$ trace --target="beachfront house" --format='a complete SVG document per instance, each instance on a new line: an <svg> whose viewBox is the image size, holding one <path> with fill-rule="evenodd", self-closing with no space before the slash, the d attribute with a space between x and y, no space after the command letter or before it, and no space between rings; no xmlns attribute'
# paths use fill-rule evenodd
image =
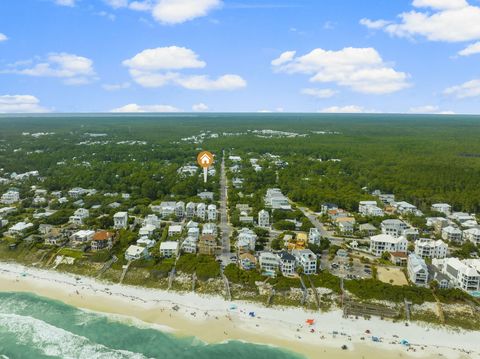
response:
<svg viewBox="0 0 480 359"><path fill-rule="evenodd" d="M256 267L257 260L256 260L255 256L250 253L244 253L239 256L239 264L241 269L246 270L255 269Z"/></svg>
<svg viewBox="0 0 480 359"><path fill-rule="evenodd" d="M198 239L193 237L188 236L182 243L181 246L182 251L185 253L190 253L195 254L197 251L197 247Z"/></svg>
<svg viewBox="0 0 480 359"><path fill-rule="evenodd" d="M82 230L75 232L70 236L70 240L76 244L82 244L91 241L95 233L95 231L91 230Z"/></svg>
<svg viewBox="0 0 480 359"><path fill-rule="evenodd" d="M448 253L448 245L441 240L435 240L427 238L421 238L415 242L415 254L421 258L445 258Z"/></svg>
<svg viewBox="0 0 480 359"><path fill-rule="evenodd" d="M164 257L171 258L169 257L177 256L179 248L179 243L176 241L165 241L161 243L160 244L160 255Z"/></svg>
<svg viewBox="0 0 480 359"><path fill-rule="evenodd" d="M290 253L286 251L281 251L278 255L280 262L280 270L284 276L292 276L295 274L296 264L296 258Z"/></svg>
<svg viewBox="0 0 480 359"><path fill-rule="evenodd" d="M214 255L220 250L219 246L218 246L216 237L212 235L202 235L199 240L198 243L198 248L199 254Z"/></svg>
<svg viewBox="0 0 480 359"><path fill-rule="evenodd" d="M130 245L127 249L125 253L125 260L130 261L142 259L148 256L148 251L146 247L143 247L135 245Z"/></svg>
<svg viewBox="0 0 480 359"><path fill-rule="evenodd" d="M259 261L260 267L263 273L270 276L274 276L277 270L279 270L280 264L280 258L275 254L271 252L261 252L259 255Z"/></svg>
<svg viewBox="0 0 480 359"><path fill-rule="evenodd" d="M297 249L292 251L293 256L296 258L296 265L303 267L303 273L309 275L316 274L317 268L317 256L309 249Z"/></svg>
<svg viewBox="0 0 480 359"><path fill-rule="evenodd" d="M128 213L126 212L119 212L115 213L113 218L114 220L114 227L117 229L126 229L128 226Z"/></svg>
<svg viewBox="0 0 480 359"><path fill-rule="evenodd" d="M391 235L385 234L380 234L375 236L370 237L370 252L377 257L381 256L385 252L401 252L406 253L407 251L408 242L406 238L402 236L397 238Z"/></svg>
<svg viewBox="0 0 480 359"><path fill-rule="evenodd" d="M407 269L409 278L411 282L418 286L422 286L426 287L428 283L428 269L424 259L413 253L411 253L408 257Z"/></svg>
<svg viewBox="0 0 480 359"><path fill-rule="evenodd" d="M114 233L107 231L98 231L92 236L91 241L91 247L92 251L95 251L104 249L108 249L112 248L113 244L114 237Z"/></svg>
<svg viewBox="0 0 480 359"><path fill-rule="evenodd" d="M28 229L33 227L33 224L31 223L23 222L19 222L17 223L11 227L9 229L7 233L11 236L20 236Z"/></svg>
<svg viewBox="0 0 480 359"><path fill-rule="evenodd" d="M454 257L439 259L433 259L431 264L441 272L450 278L454 286L468 292L476 291L480 290L480 259L472 260L461 260Z"/></svg>

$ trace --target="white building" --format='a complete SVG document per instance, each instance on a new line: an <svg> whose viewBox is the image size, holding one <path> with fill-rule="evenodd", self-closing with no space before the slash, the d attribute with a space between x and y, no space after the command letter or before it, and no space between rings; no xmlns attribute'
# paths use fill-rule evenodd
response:
<svg viewBox="0 0 480 359"><path fill-rule="evenodd" d="M293 250L292 253L296 259L296 263L298 267L299 266L303 267L303 270L304 274L310 275L312 274L316 274L317 268L317 257L311 250L307 249L303 249L301 250Z"/></svg>
<svg viewBox="0 0 480 359"><path fill-rule="evenodd" d="M359 204L359 213L363 215L364 216L384 216L384 213L382 209L377 206L377 202L375 201L360 201Z"/></svg>
<svg viewBox="0 0 480 359"><path fill-rule="evenodd" d="M78 198L82 196L87 193L87 190L79 187L75 187L68 191L68 196L69 196L73 198Z"/></svg>
<svg viewBox="0 0 480 359"><path fill-rule="evenodd" d="M76 210L73 215L69 217L69 223L71 223L78 226L82 226L84 223L84 219L85 219L89 217L89 213L88 209L80 208Z"/></svg>
<svg viewBox="0 0 480 359"><path fill-rule="evenodd" d="M136 244L139 246L147 248L152 248L156 243L156 241L148 238L147 236L142 236L137 240Z"/></svg>
<svg viewBox="0 0 480 359"><path fill-rule="evenodd" d="M157 210L160 214L162 218L164 218L175 214L176 206L176 202L172 201L168 201L164 202L161 202L159 206L157 206Z"/></svg>
<svg viewBox="0 0 480 359"><path fill-rule="evenodd" d="M217 228L216 224L212 223L205 223L203 226L202 231L202 235L211 235L216 236L217 234Z"/></svg>
<svg viewBox="0 0 480 359"><path fill-rule="evenodd" d="M411 282L418 286L427 286L428 282L428 268L424 260L420 257L413 253L408 256L407 267L409 278Z"/></svg>
<svg viewBox="0 0 480 359"><path fill-rule="evenodd" d="M289 202L287 197L283 195L279 188L272 188L271 189L267 189L267 192L264 200L265 202L265 206L266 206L273 209L278 209L291 210L291 206Z"/></svg>
<svg viewBox="0 0 480 359"><path fill-rule="evenodd" d="M148 238L152 237L156 228L155 226L150 224L145 224L147 225L143 225L139 230L139 236Z"/></svg>
<svg viewBox="0 0 480 359"><path fill-rule="evenodd" d="M189 236L182 242L181 249L186 253L190 253L195 254L197 251L197 239Z"/></svg>
<svg viewBox="0 0 480 359"><path fill-rule="evenodd" d="M460 242L462 241L462 231L458 228L452 226L448 226L442 229L442 238L445 240Z"/></svg>
<svg viewBox="0 0 480 359"><path fill-rule="evenodd" d="M9 228L8 233L9 235L14 236L20 235L26 230L29 228L33 227L33 223L19 222Z"/></svg>
<svg viewBox="0 0 480 359"><path fill-rule="evenodd" d="M392 204L393 206L397 211L398 212L402 214L409 214L409 213L413 214L417 216L421 216L422 215L421 211L418 210L417 207L412 204L409 203L404 201L399 201L401 202L395 202Z"/></svg>
<svg viewBox="0 0 480 359"><path fill-rule="evenodd" d="M320 243L321 238L320 231L316 228L310 228L308 238L308 242L314 244L319 245Z"/></svg>
<svg viewBox="0 0 480 359"><path fill-rule="evenodd" d="M398 219L388 219L381 222L381 228L382 234L390 235L396 238L397 238L403 235L405 230L409 228L407 224L404 222Z"/></svg>
<svg viewBox="0 0 480 359"><path fill-rule="evenodd" d="M154 229L159 229L161 225L160 219L154 214L151 214L146 216L143 222L143 226L152 226L156 228Z"/></svg>
<svg viewBox="0 0 480 359"><path fill-rule="evenodd" d="M168 229L168 236L171 237L176 235L180 235L182 232L182 226L180 225L170 225Z"/></svg>
<svg viewBox="0 0 480 359"><path fill-rule="evenodd" d="M209 205L208 206L207 212L208 214L208 220L211 221L216 221L217 219L217 209L216 205L212 204L211 204Z"/></svg>
<svg viewBox="0 0 480 359"><path fill-rule="evenodd" d="M115 213L113 218L114 220L114 227L117 229L126 229L128 226L128 213L126 212L119 212Z"/></svg>
<svg viewBox="0 0 480 359"><path fill-rule="evenodd" d="M168 257L177 256L178 252L178 247L179 243L175 241L167 241L160 243L160 255L164 257Z"/></svg>
<svg viewBox="0 0 480 359"><path fill-rule="evenodd" d="M237 249L242 253L255 250L256 241L257 239L257 235L251 230L247 228L242 228L239 232L237 242Z"/></svg>
<svg viewBox="0 0 480 359"><path fill-rule="evenodd" d="M195 238L197 241L200 235L200 229L197 227L191 227L193 228L188 228L187 236Z"/></svg>
<svg viewBox="0 0 480 359"><path fill-rule="evenodd" d="M259 227L268 228L270 227L270 219L269 212L263 209L259 211L258 216L258 225Z"/></svg>
<svg viewBox="0 0 480 359"><path fill-rule="evenodd" d="M280 261L279 257L275 254L270 252L261 252L259 256L259 261L260 267L262 271L269 275L274 275L277 270L279 269L280 265Z"/></svg>
<svg viewBox="0 0 480 359"><path fill-rule="evenodd" d="M454 212L448 217L450 218L457 221L461 223L461 224L467 221L474 220L475 220L475 216L468 213L460 212Z"/></svg>
<svg viewBox="0 0 480 359"><path fill-rule="evenodd" d="M95 231L91 230L81 230L72 234L70 238L73 242L79 243L83 243L91 241L95 233Z"/></svg>
<svg viewBox="0 0 480 359"><path fill-rule="evenodd" d="M448 216L451 212L451 207L449 204L443 203L435 203L437 204L432 204L431 209L433 211L439 212L444 214Z"/></svg>
<svg viewBox="0 0 480 359"><path fill-rule="evenodd" d="M295 274L296 264L296 260L295 256L291 254L286 251L283 251L279 253L280 266L280 270L284 276L292 276Z"/></svg>
<svg viewBox="0 0 480 359"><path fill-rule="evenodd" d="M18 191L14 190L10 190L1 195L0 203L5 204L12 204L20 201L20 195Z"/></svg>
<svg viewBox="0 0 480 359"><path fill-rule="evenodd" d="M196 204L192 202L188 202L186 205L185 215L187 219L191 219L195 216L196 210Z"/></svg>
<svg viewBox="0 0 480 359"><path fill-rule="evenodd" d="M468 240L477 245L480 245L480 228L469 228L471 229L464 230L463 233L463 238L465 241Z"/></svg>
<svg viewBox="0 0 480 359"><path fill-rule="evenodd" d="M462 261L457 258L451 257L452 258L438 259L433 259L432 264L440 270L444 274L448 276L452 281L454 286L468 292L473 291L478 291L480 288L480 260L464 260Z"/></svg>
<svg viewBox="0 0 480 359"><path fill-rule="evenodd" d="M185 213L185 203L182 201L178 201L175 206L175 215L179 218L183 218Z"/></svg>
<svg viewBox="0 0 480 359"><path fill-rule="evenodd" d="M396 238L391 235L385 234L382 234L370 237L370 251L373 255L377 256L381 256L385 252L401 252L406 253L407 251L408 242L406 238L402 236Z"/></svg>
<svg viewBox="0 0 480 359"><path fill-rule="evenodd" d="M127 249L125 253L125 259L129 261L134 260L138 260L144 258L148 255L148 251L146 247L143 247L135 245L130 245Z"/></svg>
<svg viewBox="0 0 480 359"><path fill-rule="evenodd" d="M205 203L199 203L197 204L196 213L196 217L197 217L202 220L205 220L206 216L206 207Z"/></svg>
<svg viewBox="0 0 480 359"><path fill-rule="evenodd" d="M448 253L448 245L441 240L435 240L427 238L421 238L415 242L415 254L422 258L445 258Z"/></svg>

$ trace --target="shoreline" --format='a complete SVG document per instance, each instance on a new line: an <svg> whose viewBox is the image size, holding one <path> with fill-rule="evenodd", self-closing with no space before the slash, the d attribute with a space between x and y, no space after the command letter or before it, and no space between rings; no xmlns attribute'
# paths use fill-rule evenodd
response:
<svg viewBox="0 0 480 359"><path fill-rule="evenodd" d="M413 323L406 327L401 323L395 323L375 317L369 320L348 318L343 318L340 310L323 313L294 308L279 307L267 308L255 303L240 301L229 302L220 297L176 292L109 283L88 277L25 266L13 263L0 262L0 292L27 292L63 302L81 309L112 316L116 319L137 326L144 326L182 337L195 337L207 343L222 343L235 340L256 344L267 345L303 355L308 358L315 358L320 354L332 359L361 358L407 358L411 357L432 358L480 358L479 332L441 328ZM371 335L383 338L382 343L372 342ZM409 340L410 349L398 343L403 339ZM314 319L314 326L306 325L306 319ZM345 344L349 350L340 349ZM364 334L367 328L372 334ZM254 317L249 314L255 312Z"/></svg>

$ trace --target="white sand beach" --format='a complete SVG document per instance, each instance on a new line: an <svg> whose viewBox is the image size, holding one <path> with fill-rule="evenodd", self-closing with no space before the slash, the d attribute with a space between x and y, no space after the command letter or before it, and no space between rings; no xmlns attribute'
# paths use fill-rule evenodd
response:
<svg viewBox="0 0 480 359"><path fill-rule="evenodd" d="M229 302L218 296L201 296L194 293L186 294L110 283L59 272L28 267L12 263L0 262L0 292L30 292L88 310L116 315L123 320L129 321L133 324L146 323L160 330L168 331L181 336L194 336L208 343L216 343L228 340L238 340L281 347L304 355L309 358L316 358L321 354L330 358L480 358L480 332L433 327L412 322L408 326L374 317L370 320L349 318L344 318L339 310L324 313L318 312L308 312L300 308L268 307L241 301ZM410 346L399 344L402 339L408 340ZM373 342L372 335L380 338L381 342ZM307 324L306 319L314 319L314 325ZM345 345L349 348L342 351L341 346Z"/></svg>

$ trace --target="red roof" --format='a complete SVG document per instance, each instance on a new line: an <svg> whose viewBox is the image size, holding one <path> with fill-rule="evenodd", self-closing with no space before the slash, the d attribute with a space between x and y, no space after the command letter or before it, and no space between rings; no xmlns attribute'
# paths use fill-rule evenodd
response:
<svg viewBox="0 0 480 359"><path fill-rule="evenodd" d="M96 232L92 238L93 241L102 241L110 239L113 237L113 233L106 231L98 231L100 232Z"/></svg>

